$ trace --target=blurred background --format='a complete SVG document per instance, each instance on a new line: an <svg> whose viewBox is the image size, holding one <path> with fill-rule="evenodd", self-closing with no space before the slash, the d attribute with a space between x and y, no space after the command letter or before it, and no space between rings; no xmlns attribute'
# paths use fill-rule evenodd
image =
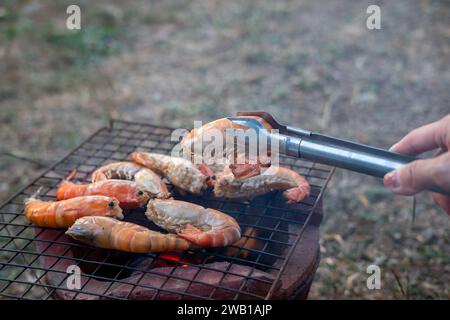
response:
<svg viewBox="0 0 450 320"><path fill-rule="evenodd" d="M0 8L0 201L4 200L42 171L44 167L59 159L95 130L107 124L110 118L145 121L175 127L193 127L193 119L206 121L229 115L241 110L266 110L285 123L381 147L387 148L415 127L441 118L450 111L450 2L433 0L372 1L350 0L342 1L269 1L210 0L206 1L171 0L159 1L39 1L1 0ZM375 179L337 170L324 196L325 216L321 230L321 262L309 298L381 299L450 298L450 218L434 205L427 194L417 196L414 217L413 198L394 196ZM382 268L382 290L367 290L365 268L373 262ZM77 3L81 8L81 31L66 30L66 7ZM381 6L381 30L366 29L367 7L370 3Z"/></svg>

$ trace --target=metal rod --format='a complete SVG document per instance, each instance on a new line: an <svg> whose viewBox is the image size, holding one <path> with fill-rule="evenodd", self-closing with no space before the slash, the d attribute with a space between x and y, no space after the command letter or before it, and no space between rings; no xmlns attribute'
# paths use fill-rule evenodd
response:
<svg viewBox="0 0 450 320"><path fill-rule="evenodd" d="M310 137L301 139L298 148L298 156L302 158L326 164L372 176L382 178L386 174L418 159L416 158L361 144L335 138L315 133L311 133ZM428 190L450 196L450 192L438 187L433 187Z"/></svg>

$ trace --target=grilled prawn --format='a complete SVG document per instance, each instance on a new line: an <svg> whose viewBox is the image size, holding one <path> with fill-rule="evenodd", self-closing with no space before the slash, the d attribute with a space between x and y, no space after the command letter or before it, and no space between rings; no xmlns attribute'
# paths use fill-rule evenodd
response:
<svg viewBox="0 0 450 320"><path fill-rule="evenodd" d="M141 189L149 193L151 197L162 198L169 198L170 194L165 184L158 175L148 168L132 162L115 162L103 166L94 171L92 175L92 182L96 182L104 180L117 179L130 180L136 182Z"/></svg>
<svg viewBox="0 0 450 320"><path fill-rule="evenodd" d="M121 219L123 219L122 210L119 206L119 202L117 199L105 196L85 196L61 201L43 201L33 197L29 198L25 200L25 215L28 220L37 226L56 228L65 228L69 227L79 218L86 216L106 216Z"/></svg>
<svg viewBox="0 0 450 320"><path fill-rule="evenodd" d="M254 162L256 166L266 166L270 165L270 156L271 154L269 150L264 154L253 155L249 154L250 149L246 147L246 141L244 137L239 140L240 135L232 132L239 129L244 133L249 128L237 124L227 118L221 118L194 129L184 136L180 144L184 155L190 157L191 161L198 163L204 162L204 156L213 153L207 160L208 165L214 172L218 173L223 171L233 164L244 164L249 163L249 159L255 156ZM260 117L250 116L246 116L246 118L253 118L259 121L268 130L272 129L269 123ZM227 131L230 131L231 135L226 135ZM223 142L216 144L219 139ZM222 150L216 148L222 146Z"/></svg>
<svg viewBox="0 0 450 320"><path fill-rule="evenodd" d="M193 153L198 148L197 144L201 144L201 151L208 144L209 140L208 138L217 134L221 135L225 138L225 133L227 129L240 129L247 130L248 128L244 126L240 126L227 118L221 118L208 123L198 128L195 128L185 135L180 143L183 151ZM272 129L270 125L265 120L255 116L243 116L246 118L253 118L261 122L264 127L268 130Z"/></svg>
<svg viewBox="0 0 450 320"><path fill-rule="evenodd" d="M66 232L67 235L81 242L97 247L136 253L163 252L170 251L183 251L191 248L192 244L185 240L173 234L163 234L133 223L125 222L106 217L100 217L91 216L78 219Z"/></svg>
<svg viewBox="0 0 450 320"><path fill-rule="evenodd" d="M139 152L135 152L130 155L133 161L150 169L159 174L166 176L169 181L175 186L180 189L195 194L201 194L203 188L205 188L207 180L207 175L204 173L206 168L203 164L200 168L196 167L192 162L183 158L154 153Z"/></svg>
<svg viewBox="0 0 450 320"><path fill-rule="evenodd" d="M93 195L102 195L116 198L119 202L121 208L126 209L138 208L146 204L150 197L148 193L138 186L136 182L125 180L103 180L89 184L75 184L65 179L59 186L57 192L57 200L64 200L82 196Z"/></svg>
<svg viewBox="0 0 450 320"><path fill-rule="evenodd" d="M227 246L239 240L241 236L241 230L235 219L219 211L183 201L152 199L147 206L146 216L157 225L201 247L216 247Z"/></svg>
<svg viewBox="0 0 450 320"><path fill-rule="evenodd" d="M287 199L289 204L299 202L309 196L310 192L310 187L306 179L295 171L287 168L273 166L263 170L258 166L256 171L254 166L249 172L241 169L237 170L228 169L217 176L214 185L214 192L215 196L220 197L240 199L250 199L256 196L277 190L284 190L283 195Z"/></svg>

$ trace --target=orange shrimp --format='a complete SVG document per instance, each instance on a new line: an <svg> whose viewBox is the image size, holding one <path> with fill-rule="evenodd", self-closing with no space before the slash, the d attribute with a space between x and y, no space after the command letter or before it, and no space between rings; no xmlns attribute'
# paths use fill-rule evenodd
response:
<svg viewBox="0 0 450 320"><path fill-rule="evenodd" d="M57 200L63 200L81 196L92 195L101 195L113 197L118 199L121 208L126 209L138 208L146 204L150 197L148 193L139 187L136 182L125 180L103 180L89 184L76 184L71 182L66 179L59 186L57 192Z"/></svg>
<svg viewBox="0 0 450 320"><path fill-rule="evenodd" d="M170 194L165 184L160 177L148 168L132 162L115 162L103 166L94 171L92 175L92 182L96 182L104 180L117 179L130 180L136 182L141 189L148 192L152 197L161 198L169 198Z"/></svg>
<svg viewBox="0 0 450 320"><path fill-rule="evenodd" d="M202 207L202 206L183 201L171 200L151 199L147 206L146 216L157 225L201 247L216 247L227 246L239 240L241 236L241 231L240 227L234 218L217 210Z"/></svg>
<svg viewBox="0 0 450 320"><path fill-rule="evenodd" d="M91 216L78 219L66 232L66 234L79 241L97 247L136 253L162 252L171 251L182 251L190 249L193 245L189 242L173 234L163 234L133 223L120 221L106 217L100 217Z"/></svg>
<svg viewBox="0 0 450 320"><path fill-rule="evenodd" d="M277 167L273 166L263 171L259 167L260 173L255 175L258 171L250 173L245 171L234 171L229 169L219 174L214 184L214 192L215 196L220 197L239 199L250 199L256 196L264 194L276 190L283 190L283 196L287 199L289 204L301 201L310 195L310 187L305 178L295 171L284 167ZM238 175L240 172L243 176Z"/></svg>
<svg viewBox="0 0 450 320"><path fill-rule="evenodd" d="M69 227L79 218L85 216L107 216L119 219L123 219L122 210L119 206L119 201L115 198L104 196L86 196L60 201L44 201L37 199L34 196L25 200L25 207L24 211L27 219L34 224L39 226L55 228L65 228Z"/></svg>

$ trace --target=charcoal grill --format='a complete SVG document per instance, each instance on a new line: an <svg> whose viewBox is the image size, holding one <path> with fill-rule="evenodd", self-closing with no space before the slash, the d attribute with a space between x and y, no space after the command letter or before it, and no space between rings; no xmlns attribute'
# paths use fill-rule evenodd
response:
<svg viewBox="0 0 450 320"><path fill-rule="evenodd" d="M234 217L243 229L243 237L239 242L227 248L206 249L178 254L129 254L89 247L74 241L64 235L64 231L37 227L27 222L23 214L23 200L42 187L40 195L43 200L54 200L58 183L73 170L77 170L76 181L88 181L90 173L97 167L110 162L128 159L131 152L141 150L168 154L174 145L170 138L172 128L118 120L113 120L109 126L100 129L69 154L49 168L22 190L15 194L0 207L0 297L15 299L249 299L283 299L306 298L319 261L318 227L322 218L322 194L333 172L333 168L319 164L287 157L280 158L281 164L297 170L307 178L311 185L311 196L300 203L289 206L278 192L258 197L250 201L240 201L216 199L208 191L204 196L177 195L178 198L221 210ZM133 210L127 214L125 220L136 222L155 230L161 230L144 218L143 210ZM73 274L66 268L75 264L81 271L80 289L68 286Z"/></svg>

